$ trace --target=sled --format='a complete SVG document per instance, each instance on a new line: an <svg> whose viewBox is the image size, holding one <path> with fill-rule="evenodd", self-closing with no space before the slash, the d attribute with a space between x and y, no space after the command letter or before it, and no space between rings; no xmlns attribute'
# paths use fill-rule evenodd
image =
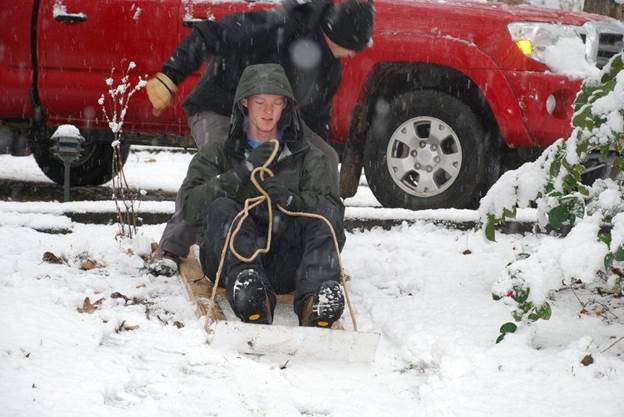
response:
<svg viewBox="0 0 624 417"><path fill-rule="evenodd" d="M292 308L293 294L278 295L273 324L269 325L244 323L236 317L225 297L225 289L217 288L216 304L212 310L210 304L213 286L204 275L199 264L195 246L190 249L188 258L182 259L179 276L189 298L196 305L196 315L205 322L205 326L211 346L224 350L232 350L243 354L281 358L290 357L358 363L368 363L374 361L380 335L376 333L344 330L341 320L335 322L331 329L298 326L298 320Z"/></svg>

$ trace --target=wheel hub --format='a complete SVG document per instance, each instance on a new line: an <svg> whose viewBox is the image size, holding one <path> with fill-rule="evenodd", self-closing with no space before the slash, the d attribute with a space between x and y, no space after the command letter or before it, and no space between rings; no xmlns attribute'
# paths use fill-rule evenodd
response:
<svg viewBox="0 0 624 417"><path fill-rule="evenodd" d="M447 123L437 118L429 116L419 116L408 120L401 124L395 131L388 142L387 154L387 165L393 181L405 192L418 197L432 197L445 191L452 185L459 175L462 161L462 151L459 137Z"/></svg>
<svg viewBox="0 0 624 417"><path fill-rule="evenodd" d="M436 163L434 159L436 158L439 160L438 152L435 152L428 143L424 148L419 151L415 159L417 163L418 163L422 166L435 165Z"/></svg>

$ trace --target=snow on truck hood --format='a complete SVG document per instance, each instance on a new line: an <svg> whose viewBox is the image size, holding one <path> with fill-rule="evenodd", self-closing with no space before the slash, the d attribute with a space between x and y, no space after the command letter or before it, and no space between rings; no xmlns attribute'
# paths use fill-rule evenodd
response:
<svg viewBox="0 0 624 417"><path fill-rule="evenodd" d="M449 15L460 15L467 17L483 18L504 23L519 21L557 23L573 25L582 25L589 21L616 21L610 17L582 12L574 12L527 5L512 6L502 3L490 3L486 1L456 0L376 0L375 5L378 13L385 13L385 9L390 10L395 8L401 10L400 15L411 16L404 9L412 7L421 11L425 10L434 19L436 15L441 19ZM376 23L381 20L377 19Z"/></svg>

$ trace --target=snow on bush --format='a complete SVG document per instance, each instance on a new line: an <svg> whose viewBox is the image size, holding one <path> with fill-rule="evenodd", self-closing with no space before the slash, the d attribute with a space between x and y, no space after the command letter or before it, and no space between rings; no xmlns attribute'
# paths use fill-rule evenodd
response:
<svg viewBox="0 0 624 417"><path fill-rule="evenodd" d="M506 172L481 200L479 211L481 225L487 239L495 241L495 226L515 216L517 208L537 207L539 226L560 231L564 228L572 228L564 238L546 237L533 253L525 253L506 266L493 288L494 299L511 298L516 303L512 315L516 321L546 319L550 317L551 311L546 299L550 291L578 280L589 284L600 274L606 276L609 284L620 291L624 288L624 177L622 171L624 160L622 156L624 136L624 62L621 54L614 57L598 76L586 79L574 103L573 132L566 141L559 140L546 149L536 161L524 164L517 170ZM590 187L580 181L589 155L597 155L606 165L607 179L597 179ZM499 340L516 329L515 323L506 323L501 329Z"/></svg>

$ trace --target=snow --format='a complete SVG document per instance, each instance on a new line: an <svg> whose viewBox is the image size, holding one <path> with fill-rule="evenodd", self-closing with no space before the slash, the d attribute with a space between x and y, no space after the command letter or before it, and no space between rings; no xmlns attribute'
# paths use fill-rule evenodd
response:
<svg viewBox="0 0 624 417"><path fill-rule="evenodd" d="M474 232L454 232L427 224L350 234L343 255L351 280L351 291L361 329L382 331L383 339L374 364L368 367L316 361L294 360L275 363L210 348L180 285L175 279L149 277L141 268L142 261L114 240L115 226L74 225L71 235L50 235L15 226L0 227L2 247L0 287L0 315L3 319L3 337L0 341L0 401L9 415L32 416L99 415L149 416L207 415L303 415L370 416L491 415L504 409L506 416L541 415L548 410L566 410L566 415L612 415L624 405L621 397L610 394L622 386L624 366L614 351L602 354L593 347L595 363L587 370L579 364L589 337L597 347L605 348L611 335L624 330L619 324L607 329L597 318L584 317L579 334L569 330L578 328L577 317L564 309L552 319L506 339L506 344L496 345L492 342L506 308L489 299L489 283L508 259L518 236L502 238L495 250ZM104 297L101 307L90 314L76 312L87 296L93 302ZM40 262L45 250L66 258L68 265L53 265ZM88 271L78 269L79 260L89 255L104 267ZM159 237L163 226L141 227L144 242ZM110 297L115 292L154 304L147 305ZM116 332L123 322L137 329ZM177 321L185 325L179 329L171 324ZM528 244L537 238L526 237ZM461 253L470 248L472 255Z"/></svg>
<svg viewBox="0 0 624 417"><path fill-rule="evenodd" d="M525 2L533 6L541 6L549 8L565 10L574 11L583 11L584 4L584 0L529 0Z"/></svg>
<svg viewBox="0 0 624 417"><path fill-rule="evenodd" d="M583 263L584 251L599 250L586 240L595 224L565 240L550 236L498 235L496 245L483 240L480 232L451 230L433 224L428 220L476 221L480 213L470 210L432 210L417 212L381 209L371 197L364 181L357 196L347 202L347 216L355 218L383 218L416 221L386 230L349 232L342 257L349 277L350 294L361 330L381 332L382 337L375 362L367 366L296 358L270 359L249 357L210 346L178 279L149 276L140 257L149 253L149 241L158 240L165 225L142 226L134 242L115 241L116 225L87 225L73 222L62 214L67 211L106 211L115 206L110 202L0 202L0 375L0 415L27 417L80 415L133 416L259 416L486 416L500 414L511 417L528 415L615 416L624 408L624 399L618 394L624 387L624 343L602 351L624 333L622 321L609 322L597 315L579 315L580 305L569 291L548 295L554 311L552 319L524 326L497 346L494 342L501 324L510 319L507 305L491 301L490 292L505 265L529 248L543 248L543 273L558 281L555 262L570 267L569 274L592 269ZM183 177L191 155L178 152L155 153L141 147L129 157L127 168L131 183L149 191L158 188L175 190ZM0 157L0 177L43 181L32 158ZM140 211L173 212L173 202L143 202ZM65 260L63 264L44 263L41 256L48 251ZM623 221L618 216L613 239L624 242ZM103 298L92 313L79 313L87 296L92 304ZM519 210L518 219L535 220L535 209ZM82 271L79 266L88 258L96 262L97 268ZM595 362L586 368L579 362L589 352ZM45 233L40 230L66 229L66 234Z"/></svg>
<svg viewBox="0 0 624 417"><path fill-rule="evenodd" d="M116 212L114 201L106 200L108 201L88 201L61 203L51 202L0 202L0 212L33 213L44 213L61 214L70 212L75 213L85 213L89 212L96 213ZM139 201L138 204L141 212L148 213L174 213L174 201L168 201L161 202L153 201Z"/></svg>
<svg viewBox="0 0 624 417"><path fill-rule="evenodd" d="M73 125L69 124L65 124L57 127L55 131L52 136L52 138L63 137L69 137L82 140L84 139L80 133L79 129Z"/></svg>
<svg viewBox="0 0 624 417"><path fill-rule="evenodd" d="M319 64L321 57L321 53L320 49L316 43L307 39L302 39L293 43L290 47L290 56L295 65L305 70L309 70L314 68Z"/></svg>
<svg viewBox="0 0 624 417"><path fill-rule="evenodd" d="M544 62L549 68L553 72L567 75L571 78L581 78L598 77L600 70L594 65L589 63L586 58L586 53L585 46L580 37L561 37L557 42L547 47L544 52Z"/></svg>
<svg viewBox="0 0 624 417"><path fill-rule="evenodd" d="M622 126L622 117L618 112L619 108L624 100L624 72L620 72L616 77L616 84L613 90L608 94L596 100L592 106L592 114L606 116L607 118L607 124L609 125L610 129L617 130L617 128ZM609 130L605 134L611 133Z"/></svg>
<svg viewBox="0 0 624 417"><path fill-rule="evenodd" d="M55 2L53 8L53 17L56 18L64 16L71 17L76 17L84 19L88 18L87 17L87 15L83 13L68 13L67 8L63 2L63 0L55 0Z"/></svg>
<svg viewBox="0 0 624 417"><path fill-rule="evenodd" d="M549 171L553 156L557 145L563 143L559 140L549 148L543 152L537 160L533 162L526 163L517 169L505 172L480 201L480 205L478 210L480 219L485 223L489 214L492 214L498 217L502 216L504 209L512 207L517 204L521 208L525 208L529 207L531 201L536 199L539 192L542 190L546 180L544 173Z"/></svg>
<svg viewBox="0 0 624 417"><path fill-rule="evenodd" d="M133 3L131 10L134 10L133 20L138 23L142 12L142 10L140 7L136 7L135 9L136 4Z"/></svg>
<svg viewBox="0 0 624 417"><path fill-rule="evenodd" d="M150 276L142 259L161 235L165 224L139 227L139 237L130 242L115 240L116 225L87 225L70 221L65 212L114 212L112 201L56 202L0 201L0 416L52 416L84 415L107 416L469 416L618 416L624 408L624 342L610 346L624 334L621 306L616 318L581 312L581 306L568 287L552 292L577 278L592 284L608 246L596 239L597 217L588 217L565 238L541 235L497 235L497 244L485 242L480 231L447 229L430 221L475 222L492 212L501 215L503 208L518 203L517 221L537 221L538 213L528 205L542 187L543 174L551 163L547 154L518 171L507 173L496 190L482 200L482 210L426 210L417 212L381 208L363 179L357 195L345 201L347 218L405 220L402 224L387 230L350 231L342 255L349 278L349 290L361 330L383 334L375 362L367 366L289 358L280 361L251 357L211 347L178 279ZM131 186L143 189L148 197L154 190L176 191L184 178L192 154L176 152L153 153L147 148L137 148L129 157L125 172ZM520 327L500 344L494 344L501 323L510 320L508 305L491 300L492 287L508 288L514 270L531 288L530 301L548 301L553 307L553 317ZM0 156L0 178L49 183L31 157ZM614 110L624 98L613 94L593 108L605 115L602 134L623 129ZM553 70L578 76L574 71L586 71L570 43L570 56L550 56ZM606 182L596 203L605 210L624 204L614 186ZM174 202L141 201L139 213L173 212ZM611 250L624 243L624 214L613 218ZM578 6L579 1L531 0L534 4ZM53 264L42 261L44 252L53 252L64 263ZM79 313L87 298L97 306L91 313ZM95 269L79 269L87 258L95 262ZM584 367L580 360L591 353L594 363ZM592 288L577 293L587 304ZM184 1L187 8L208 0ZM66 12L62 0L56 6Z"/></svg>
<svg viewBox="0 0 624 417"><path fill-rule="evenodd" d="M27 227L38 230L44 229L47 230L60 230L69 229L73 227L70 219L65 216L46 213L43 213L39 211L23 213L19 211L1 210L2 216L0 219L0 226L12 226Z"/></svg>
<svg viewBox="0 0 624 417"><path fill-rule="evenodd" d="M563 245L562 252L560 256L560 263L564 278L566 283L571 283L573 279L578 279L585 283L592 283L596 278L598 271L604 271L604 267L603 260L608 251L608 246L602 242L598 241L597 237L601 224L602 217L597 214L586 218L574 228L570 232L563 241Z"/></svg>
<svg viewBox="0 0 624 417"><path fill-rule="evenodd" d="M545 302L554 288L572 284L576 280L580 280L587 285L595 281L598 271L604 271L603 261L608 250L608 246L596 238L600 223L600 216L587 217L581 222L564 238L545 237L541 241L541 245L537 247L530 246L523 249L532 254L524 259L519 258L512 264L507 266L499 279L494 286L494 291L500 294L517 285L530 288L529 300L538 305Z"/></svg>

